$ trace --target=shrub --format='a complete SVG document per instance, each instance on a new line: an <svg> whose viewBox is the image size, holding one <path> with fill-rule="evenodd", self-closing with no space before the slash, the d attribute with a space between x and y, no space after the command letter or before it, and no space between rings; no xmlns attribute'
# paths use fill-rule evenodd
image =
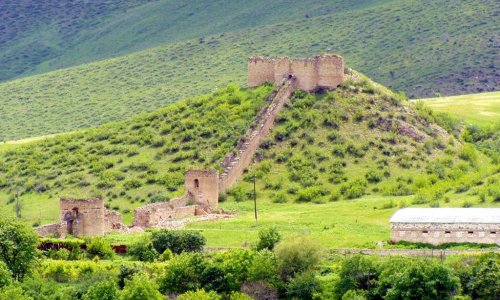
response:
<svg viewBox="0 0 500 300"><path fill-rule="evenodd" d="M153 232L151 238L153 247L155 248L158 253L164 253L165 249L170 249L174 253L179 254L183 252L197 252L202 251L205 244L206 240L199 232L189 231L181 231L163 230Z"/></svg>
<svg viewBox="0 0 500 300"><path fill-rule="evenodd" d="M90 240L90 242L87 246L87 253L93 256L97 256L103 259L109 259L113 258L114 252L111 246L107 241L100 237L95 237Z"/></svg>
<svg viewBox="0 0 500 300"><path fill-rule="evenodd" d="M235 291L240 290L242 283L246 281L248 277L248 271L252 263L255 252L244 249L235 249L215 254L213 258L213 262L218 264L224 272L229 285L229 289Z"/></svg>
<svg viewBox="0 0 500 300"><path fill-rule="evenodd" d="M170 249L165 249L165 250L160 256L160 260L163 261L167 261L173 258L174 254L173 253Z"/></svg>
<svg viewBox="0 0 500 300"><path fill-rule="evenodd" d="M472 166L475 166L477 162L477 156L475 147L471 144L465 144L462 149L459 155L460 158L464 160L469 161Z"/></svg>
<svg viewBox="0 0 500 300"><path fill-rule="evenodd" d="M277 192L272 194L271 198L273 203L287 203L287 197L285 192L283 191L279 191Z"/></svg>
<svg viewBox="0 0 500 300"><path fill-rule="evenodd" d="M306 272L298 275L290 281L287 287L287 291L286 292L287 296L293 299L313 299L313 295L320 290L320 283L313 272Z"/></svg>
<svg viewBox="0 0 500 300"><path fill-rule="evenodd" d="M495 253L482 255L475 263L472 269L469 282L467 287L470 291L471 296L475 299L496 299L500 294L500 287L497 282L500 282L500 255Z"/></svg>
<svg viewBox="0 0 500 300"><path fill-rule="evenodd" d="M342 185L340 189L341 194L346 198L349 199L359 198L365 194L367 184L365 180L361 179L354 179Z"/></svg>
<svg viewBox="0 0 500 300"><path fill-rule="evenodd" d="M278 259L274 253L270 251L265 249L258 252L253 259L252 263L248 270L248 280L257 282L258 281L265 282L271 285L276 287L279 282L278 263Z"/></svg>
<svg viewBox="0 0 500 300"><path fill-rule="evenodd" d="M148 239L142 239L142 240L135 243L130 246L127 252L136 259L142 261L146 261L151 262L158 258L158 253L153 246L151 241Z"/></svg>
<svg viewBox="0 0 500 300"><path fill-rule="evenodd" d="M207 264L202 255L198 253L183 253L173 257L169 262L168 267L159 279L160 290L162 293L171 292L180 292L180 293L201 288L201 276L206 267Z"/></svg>
<svg viewBox="0 0 500 300"><path fill-rule="evenodd" d="M126 280L125 286L121 294L121 300L142 300L146 299L151 300L163 300L164 298L158 290L154 283L154 281L149 279L147 275L143 273L138 273L133 276L131 280Z"/></svg>
<svg viewBox="0 0 500 300"><path fill-rule="evenodd" d="M189 291L178 296L177 299L180 300L218 300L223 299L216 292L212 291L207 292L204 290L197 290L195 291Z"/></svg>
<svg viewBox="0 0 500 300"><path fill-rule="evenodd" d="M315 186L313 187L308 187L298 191L296 201L299 202L310 202L319 198L322 196L322 191L320 187Z"/></svg>
<svg viewBox="0 0 500 300"><path fill-rule="evenodd" d="M135 189L136 189L142 186L143 182L138 179L130 179L126 181L125 181L123 186L126 190Z"/></svg>
<svg viewBox="0 0 500 300"><path fill-rule="evenodd" d="M374 169L369 169L365 175L366 180L371 183L376 183L380 182L383 178L383 176L384 176L382 171Z"/></svg>
<svg viewBox="0 0 500 300"><path fill-rule="evenodd" d="M264 249L273 250L275 246L281 239L281 235L278 231L276 227L268 227L270 228L265 228L260 230L258 234L259 238L256 248L258 249L256 250L262 250Z"/></svg>
<svg viewBox="0 0 500 300"><path fill-rule="evenodd" d="M279 269L282 280L288 280L295 276L296 274L314 269L318 264L322 257L322 251L318 243L307 236L298 236L286 239L277 245L275 251L279 261Z"/></svg>
<svg viewBox="0 0 500 300"><path fill-rule="evenodd" d="M104 281L96 283L89 288L82 298L84 300L114 300L119 299L119 291L116 282L110 279Z"/></svg>

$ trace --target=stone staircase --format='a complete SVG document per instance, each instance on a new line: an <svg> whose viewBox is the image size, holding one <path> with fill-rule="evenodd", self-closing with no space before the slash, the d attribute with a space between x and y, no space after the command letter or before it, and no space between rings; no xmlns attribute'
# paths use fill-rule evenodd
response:
<svg viewBox="0 0 500 300"><path fill-rule="evenodd" d="M270 98L269 104L258 113L254 122L237 144L235 150L229 153L222 162L221 166L224 170L219 177L219 191L223 192L233 185L243 173L244 169L252 162L253 157L264 137L268 134L274 123L276 117L283 107L285 103L290 97L295 87L296 79L294 77L284 79L279 85L278 90Z"/></svg>

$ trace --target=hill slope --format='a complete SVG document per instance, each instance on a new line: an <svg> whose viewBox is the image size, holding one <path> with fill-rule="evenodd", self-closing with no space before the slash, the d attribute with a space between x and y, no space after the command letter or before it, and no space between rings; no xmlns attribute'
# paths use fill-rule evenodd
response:
<svg viewBox="0 0 500 300"><path fill-rule="evenodd" d="M270 1L209 1L135 0L94 2L59 0L37 0L13 1L7 0L0 3L0 64L3 68L0 74L0 81L15 77L71 66L125 54L170 42L261 25L300 19L306 16L315 16L364 7L368 5L383 3L387 1L367 0L353 2L344 0L328 1L303 1L291 3L285 0Z"/></svg>
<svg viewBox="0 0 500 300"><path fill-rule="evenodd" d="M274 55L311 56L325 51L341 53L346 59L348 65L360 70L395 90L404 90L409 95L433 95L437 90L443 94L492 89L498 86L494 61L496 52L493 2L468 0L452 3L445 1L409 1L383 4L275 25L270 25L171 44L126 56L16 80L0 84L2 103L0 107L0 139L9 140L74 130L127 118L137 113L151 111L182 98L210 91L231 81L243 84L246 79L246 58L257 54Z"/></svg>
<svg viewBox="0 0 500 300"><path fill-rule="evenodd" d="M369 191L378 195L407 195L417 193L421 203L436 202L448 191L456 186L466 185L470 188L493 171L488 159L459 139L459 124L445 118L440 118L423 107L416 107L399 96L363 77L356 77L334 92L318 95L296 92L294 98L279 117L278 122L257 157L261 160L254 169L260 189L265 191L264 198L279 202L327 202L360 197ZM149 202L164 201L182 193L183 174L186 169L202 166L220 169L219 162L233 148L273 89L269 86L241 90L232 85L211 95L180 102L155 112L126 121L21 145L12 144L0 147L0 199L8 203L4 208L12 213L17 191L25 207L25 217L45 223L57 219L57 201L60 196L103 196L109 206L124 213L126 221L131 221L131 209ZM242 182L229 192L230 199L241 201L248 199L250 173ZM489 193L489 183L480 187Z"/></svg>

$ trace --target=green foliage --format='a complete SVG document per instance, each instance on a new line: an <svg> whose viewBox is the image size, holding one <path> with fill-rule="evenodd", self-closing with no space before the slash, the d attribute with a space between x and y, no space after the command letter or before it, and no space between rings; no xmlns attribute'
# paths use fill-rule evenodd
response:
<svg viewBox="0 0 500 300"><path fill-rule="evenodd" d="M363 179L354 179L342 185L340 189L341 194L346 198L349 199L359 198L365 194L365 192L367 184L365 180Z"/></svg>
<svg viewBox="0 0 500 300"><path fill-rule="evenodd" d="M266 282L272 286L276 287L279 283L279 263L275 253L265 249L257 252L253 260L251 265L248 270L248 280L256 282Z"/></svg>
<svg viewBox="0 0 500 300"><path fill-rule="evenodd" d="M185 252L198 252L202 251L206 241L205 237L198 232L192 231L170 230L161 230L153 232L151 238L154 249L159 253L163 253L169 248L173 253L178 254Z"/></svg>
<svg viewBox="0 0 500 300"><path fill-rule="evenodd" d="M0 258L11 271L13 278L20 280L28 273L33 264L37 254L36 251L39 240L37 234L23 222L0 214Z"/></svg>
<svg viewBox="0 0 500 300"><path fill-rule="evenodd" d="M322 257L322 249L316 241L307 236L296 236L296 237L285 239L276 246L275 252L279 262L279 267L281 278L284 280L288 280L294 277L296 274L312 270L316 268Z"/></svg>
<svg viewBox="0 0 500 300"><path fill-rule="evenodd" d="M268 228L264 228L259 231L259 239L257 243L256 248L258 250L268 249L269 250L273 250L275 246L281 239L281 235L278 231L276 227L270 227Z"/></svg>
<svg viewBox="0 0 500 300"><path fill-rule="evenodd" d="M313 299L314 294L320 290L320 284L318 280L313 272L307 272L296 275L296 277L291 280L287 287L287 296L293 299Z"/></svg>
<svg viewBox="0 0 500 300"><path fill-rule="evenodd" d="M370 258L358 255L343 260L339 272L339 280L335 283L334 290L337 300L343 298L349 291L368 290L374 285L373 281L377 279L379 271ZM370 291L373 295L373 291Z"/></svg>
<svg viewBox="0 0 500 300"><path fill-rule="evenodd" d="M12 280L12 273L6 264L2 261L0 261L0 289L5 286L10 284Z"/></svg>
<svg viewBox="0 0 500 300"><path fill-rule="evenodd" d="M89 288L82 298L84 300L115 300L119 299L119 291L116 282L110 279L102 282L99 282Z"/></svg>
<svg viewBox="0 0 500 300"><path fill-rule="evenodd" d="M172 292L176 292L181 293L201 288L201 275L206 267L206 263L204 260L202 255L198 253L184 253L174 256L169 262L168 267L159 280L160 291L163 293Z"/></svg>
<svg viewBox="0 0 500 300"><path fill-rule="evenodd" d="M126 280L125 286L121 294L120 300L140 300L147 299L156 300L160 300L164 299L164 298L157 289L154 283L146 274L142 273L137 273L130 280Z"/></svg>
<svg viewBox="0 0 500 300"><path fill-rule="evenodd" d="M202 290L198 290L194 291L189 291L179 295L177 298L179 300L218 300L223 299L216 292L212 291L206 292L208 291Z"/></svg>
<svg viewBox="0 0 500 300"><path fill-rule="evenodd" d="M498 284L500 280L500 255L496 252L491 254L485 255L479 258L473 266L469 281L467 287L473 299L494 299L500 297L500 288Z"/></svg>
<svg viewBox="0 0 500 300"><path fill-rule="evenodd" d="M245 282L248 277L248 272L253 260L255 254L251 251L244 249L233 249L235 250L226 251L218 254L214 256L213 261L218 264L223 271L225 275L224 276L228 283L229 289L235 291L239 290L243 282Z"/></svg>
<svg viewBox="0 0 500 300"><path fill-rule="evenodd" d="M109 259L113 258L114 254L114 251L108 241L100 237L95 237L91 239L90 238L90 242L87 245L87 253L91 256L97 256L103 259Z"/></svg>
<svg viewBox="0 0 500 300"><path fill-rule="evenodd" d="M155 249L150 239L145 238L129 246L127 253L132 256L136 259L142 261L146 261L151 262L158 258L159 254ZM171 257L166 254L165 257L167 260ZM170 249L166 249L163 254L164 254Z"/></svg>
<svg viewBox="0 0 500 300"><path fill-rule="evenodd" d="M474 146L470 144L465 144L462 149L459 156L460 158L465 160L471 163L471 165L475 166L477 163L477 156L476 151Z"/></svg>

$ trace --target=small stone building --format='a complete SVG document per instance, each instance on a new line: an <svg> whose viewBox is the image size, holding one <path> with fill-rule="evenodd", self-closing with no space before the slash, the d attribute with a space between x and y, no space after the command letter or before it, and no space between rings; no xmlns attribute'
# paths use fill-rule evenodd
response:
<svg viewBox="0 0 500 300"><path fill-rule="evenodd" d="M55 235L60 237L64 237L69 234L77 237L86 236L101 236L115 229L119 229L123 227L122 222L122 216L117 212L109 210L105 208L103 199L98 198L92 199L66 199L62 198L60 201L60 223L52 224L38 227L37 231L39 235L44 236Z"/></svg>
<svg viewBox="0 0 500 300"><path fill-rule="evenodd" d="M446 243L472 243L495 244L500 245L500 208L405 208L397 211L390 219L391 227L391 242L397 242L402 241L424 243L435 245Z"/></svg>

